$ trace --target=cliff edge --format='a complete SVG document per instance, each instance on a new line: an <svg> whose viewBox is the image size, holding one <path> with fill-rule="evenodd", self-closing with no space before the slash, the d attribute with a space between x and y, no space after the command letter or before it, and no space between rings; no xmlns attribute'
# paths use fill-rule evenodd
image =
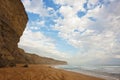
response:
<svg viewBox="0 0 120 80"><path fill-rule="evenodd" d="M15 60L15 57L13 56L20 55L19 52L17 43L19 42L19 39L23 32L25 28L26 24L28 20L28 18L24 8L23 5L20 0L0 0L0 63L5 64L3 65L7 64L7 63Z"/></svg>

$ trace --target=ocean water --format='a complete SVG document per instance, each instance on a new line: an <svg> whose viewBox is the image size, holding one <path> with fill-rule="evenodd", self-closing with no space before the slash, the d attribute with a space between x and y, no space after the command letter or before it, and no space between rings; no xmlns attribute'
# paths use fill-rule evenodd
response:
<svg viewBox="0 0 120 80"><path fill-rule="evenodd" d="M96 65L92 66L93 65L89 66L82 66L68 65L58 65L60 66L55 66L55 68L58 68L70 71L74 71L75 72L81 73L92 76L99 77L103 78L107 80L120 80L120 66L94 66Z"/></svg>

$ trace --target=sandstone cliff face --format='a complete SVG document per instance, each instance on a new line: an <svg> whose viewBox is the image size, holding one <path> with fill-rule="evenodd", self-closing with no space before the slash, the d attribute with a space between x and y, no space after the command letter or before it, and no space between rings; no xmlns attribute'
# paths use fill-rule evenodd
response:
<svg viewBox="0 0 120 80"><path fill-rule="evenodd" d="M32 63L37 64L66 64L66 62L62 61L55 60L50 58L41 57L37 55L33 54L29 54L24 52L24 50L20 49L19 49L17 44L19 41L20 37L22 34L25 28L26 24L28 20L28 18L22 3L21 4L21 0L0 0L0 67L3 67L12 63L12 64L19 63L29 63L34 64Z"/></svg>
<svg viewBox="0 0 120 80"><path fill-rule="evenodd" d="M39 56L35 54L25 53L26 59L28 63L35 64L54 64L55 65L60 64L58 65L62 64L60 65L67 64L67 62L63 61L56 60L51 58L43 57Z"/></svg>
<svg viewBox="0 0 120 80"><path fill-rule="evenodd" d="M26 24L28 20L28 17L27 16L24 8L23 5L20 0L0 0L0 59L4 60L3 59L10 61L16 59L12 56L19 55L18 45L17 44L19 41L19 39L23 32L25 28Z"/></svg>

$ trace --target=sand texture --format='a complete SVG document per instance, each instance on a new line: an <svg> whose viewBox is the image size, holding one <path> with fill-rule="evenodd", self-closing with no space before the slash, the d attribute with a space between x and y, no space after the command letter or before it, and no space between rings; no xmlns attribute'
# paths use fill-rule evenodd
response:
<svg viewBox="0 0 120 80"><path fill-rule="evenodd" d="M7 67L9 68L0 68L0 80L105 80L103 79L102 79L94 77L81 74L73 72L62 70L53 68L48 66L42 65L30 65L28 66L30 67L26 68L19 66L13 68Z"/></svg>

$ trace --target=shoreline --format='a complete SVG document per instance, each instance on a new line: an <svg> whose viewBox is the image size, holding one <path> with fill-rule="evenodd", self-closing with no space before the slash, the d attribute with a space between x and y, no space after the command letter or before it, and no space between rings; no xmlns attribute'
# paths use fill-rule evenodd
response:
<svg viewBox="0 0 120 80"><path fill-rule="evenodd" d="M16 67L11 68L11 67L4 68L0 68L0 76L1 80L20 80L18 79L25 80L106 80L104 79L95 77L79 73L65 70L61 69L57 69L53 67L52 67L49 65L38 65L32 64L31 66L30 64L28 68L21 67L20 65Z"/></svg>
<svg viewBox="0 0 120 80"><path fill-rule="evenodd" d="M67 68L65 64L65 67L61 67L61 65L59 66L60 65L56 66L53 66L54 68L61 69L74 72L82 74L89 76L91 76L104 79L107 80L120 80L120 78L119 76L118 78L119 74L115 74L104 72L99 72L91 70L83 69L85 68L80 68L80 70L77 68L76 68L72 67L74 68L68 67Z"/></svg>

